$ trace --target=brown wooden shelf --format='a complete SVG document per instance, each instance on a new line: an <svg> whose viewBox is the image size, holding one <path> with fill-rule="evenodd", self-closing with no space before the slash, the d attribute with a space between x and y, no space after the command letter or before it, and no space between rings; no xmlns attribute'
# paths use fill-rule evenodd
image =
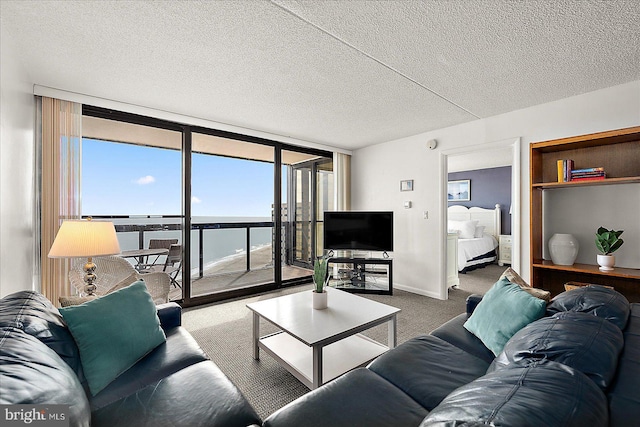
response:
<svg viewBox="0 0 640 427"><path fill-rule="evenodd" d="M549 221L553 219L553 206L544 206L543 192L558 189L572 189L620 184L626 185L625 192L637 190L632 186L626 184L640 184L640 126L533 143L530 146L530 235L531 285L548 290L554 295L564 292L564 283L573 281L611 286L633 302L640 302L640 269L618 268L608 272L600 271L598 265L586 264L574 264L570 266L555 265L552 261L543 260L545 220ZM575 169L594 167L601 167L606 171L608 178L602 180L557 182L558 174L558 160L573 159ZM577 193L579 197L590 197L590 195ZM628 212L632 216L636 212Z"/></svg>
<svg viewBox="0 0 640 427"><path fill-rule="evenodd" d="M607 185L640 183L640 176L632 176L634 177L610 178L601 180L585 181L554 182L534 183L532 184L532 188L543 189L566 188L572 187L593 186Z"/></svg>
<svg viewBox="0 0 640 427"><path fill-rule="evenodd" d="M532 143L532 148L543 153L551 153L577 149L581 149L606 145L617 144L632 141L636 141L640 132L640 126L632 127L590 134L574 136L554 140Z"/></svg>
<svg viewBox="0 0 640 427"><path fill-rule="evenodd" d="M584 264L576 263L572 265L555 265L552 261L544 260L538 260L533 263L533 268L537 268L555 270L579 273L586 273L594 275L609 277L615 277L633 279L640 279L640 269L636 269L615 267L613 271L600 271L598 265Z"/></svg>

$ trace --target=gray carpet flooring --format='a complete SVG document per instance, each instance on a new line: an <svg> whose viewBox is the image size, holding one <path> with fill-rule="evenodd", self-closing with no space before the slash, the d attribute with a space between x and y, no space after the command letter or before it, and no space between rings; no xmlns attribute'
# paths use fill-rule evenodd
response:
<svg viewBox="0 0 640 427"><path fill-rule="evenodd" d="M252 327L252 313L245 307L248 303L311 289L311 285L303 285L236 300L194 308L185 309L183 313L183 325L192 335L208 355L242 392L263 419L283 406L308 392L307 388L268 355L261 351L261 360L253 360L251 339ZM428 333L465 310L465 298L472 293L484 293L497 279L504 269L496 265L462 275L460 288L449 290L449 300L443 301L394 289L394 296L376 295L366 295L366 297L401 309L397 320L398 344L416 336ZM380 325L365 332L365 335L386 344L387 325ZM275 332L275 327L263 321L260 334Z"/></svg>

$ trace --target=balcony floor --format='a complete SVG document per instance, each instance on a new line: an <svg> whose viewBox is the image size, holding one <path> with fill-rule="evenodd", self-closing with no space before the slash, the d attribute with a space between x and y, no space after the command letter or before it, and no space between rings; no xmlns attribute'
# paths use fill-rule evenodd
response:
<svg viewBox="0 0 640 427"><path fill-rule="evenodd" d="M208 275L192 281L192 294L194 297L239 288L273 282L274 272L274 267L267 267L248 271L239 271L224 273L219 273ZM283 266L282 273L283 280L298 278L312 275L312 270L287 265ZM182 289L173 287L169 295L171 301L182 299Z"/></svg>
<svg viewBox="0 0 640 427"><path fill-rule="evenodd" d="M206 269L202 278L192 278L191 288L192 296L196 297L241 288L249 287L274 282L273 255L271 245L251 250L251 270L246 272L246 254L242 253L219 262ZM284 264L282 271L282 280L294 279L313 275L313 270ZM182 289L172 286L169 296L171 301L182 299Z"/></svg>

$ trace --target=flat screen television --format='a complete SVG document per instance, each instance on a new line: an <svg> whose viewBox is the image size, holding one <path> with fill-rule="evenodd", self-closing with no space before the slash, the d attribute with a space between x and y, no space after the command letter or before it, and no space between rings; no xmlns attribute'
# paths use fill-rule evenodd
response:
<svg viewBox="0 0 640 427"><path fill-rule="evenodd" d="M356 250L379 251L393 251L393 212L389 211L372 212L356 211L326 211L324 215L324 249L329 250Z"/></svg>

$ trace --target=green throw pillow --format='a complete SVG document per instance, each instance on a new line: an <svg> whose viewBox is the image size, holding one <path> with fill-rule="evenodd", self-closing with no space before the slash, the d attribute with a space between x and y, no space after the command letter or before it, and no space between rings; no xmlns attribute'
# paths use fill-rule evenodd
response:
<svg viewBox="0 0 640 427"><path fill-rule="evenodd" d="M157 309L143 281L138 281L128 286L83 304L59 309L79 349L82 367L91 392L94 396L148 353L166 340L157 315Z"/></svg>
<svg viewBox="0 0 640 427"><path fill-rule="evenodd" d="M546 302L527 293L518 286L511 283L505 278L496 282L483 298L464 325L467 330L476 336L496 355L500 353L507 342L513 335L525 326L543 316L546 309Z"/></svg>

